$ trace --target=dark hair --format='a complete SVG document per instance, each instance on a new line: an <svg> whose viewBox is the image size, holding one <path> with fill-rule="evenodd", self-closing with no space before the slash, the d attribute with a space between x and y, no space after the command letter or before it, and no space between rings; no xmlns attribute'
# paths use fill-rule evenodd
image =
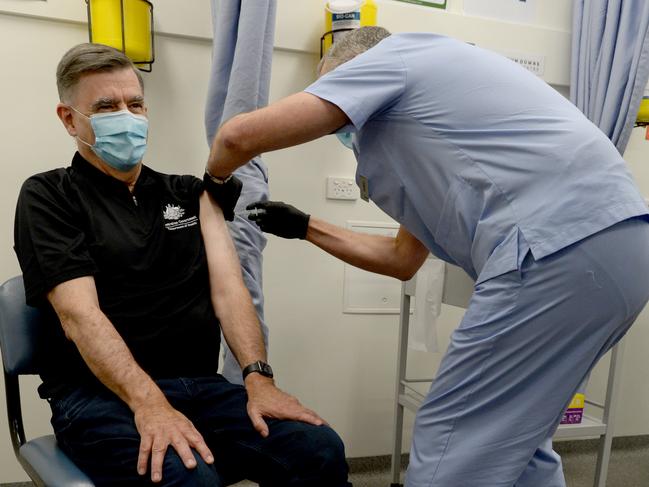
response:
<svg viewBox="0 0 649 487"><path fill-rule="evenodd" d="M73 47L64 54L59 63L56 71L57 87L61 102L69 102L71 95L79 81L84 74L95 72L104 72L127 68L131 68L136 74L141 87L144 88L142 76L130 59L122 52L114 48L101 44L83 43Z"/></svg>

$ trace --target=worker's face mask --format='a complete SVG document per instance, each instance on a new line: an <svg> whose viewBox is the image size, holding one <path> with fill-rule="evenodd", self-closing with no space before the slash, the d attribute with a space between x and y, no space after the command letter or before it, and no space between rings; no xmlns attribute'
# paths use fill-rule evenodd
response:
<svg viewBox="0 0 649 487"><path fill-rule="evenodd" d="M337 133L335 134L339 141L346 147L351 150L353 150L353 133L351 132L344 132L342 133Z"/></svg>
<svg viewBox="0 0 649 487"><path fill-rule="evenodd" d="M89 146L97 156L118 171L126 172L134 168L141 160L147 147L148 119L142 115L136 115L127 110L105 113L94 114L89 117L72 107L76 112L89 119L95 135L95 144L91 145L77 137L83 143Z"/></svg>

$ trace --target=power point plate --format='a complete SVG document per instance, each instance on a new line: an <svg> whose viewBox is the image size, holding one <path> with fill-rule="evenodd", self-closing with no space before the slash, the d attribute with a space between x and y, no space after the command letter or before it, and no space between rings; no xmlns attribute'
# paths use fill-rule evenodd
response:
<svg viewBox="0 0 649 487"><path fill-rule="evenodd" d="M353 179L340 177L330 177L327 178L327 187L326 196L328 199L343 200L357 200L359 195L359 190Z"/></svg>

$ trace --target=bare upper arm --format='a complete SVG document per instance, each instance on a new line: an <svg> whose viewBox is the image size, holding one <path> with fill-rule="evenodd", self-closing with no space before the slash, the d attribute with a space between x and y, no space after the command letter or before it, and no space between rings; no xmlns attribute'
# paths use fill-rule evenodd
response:
<svg viewBox="0 0 649 487"><path fill-rule="evenodd" d="M242 283L242 279L239 260L221 209L212 199L206 191L200 196L200 225L207 257L210 282L213 292L220 292L224 290L230 285L234 284L233 279Z"/></svg>

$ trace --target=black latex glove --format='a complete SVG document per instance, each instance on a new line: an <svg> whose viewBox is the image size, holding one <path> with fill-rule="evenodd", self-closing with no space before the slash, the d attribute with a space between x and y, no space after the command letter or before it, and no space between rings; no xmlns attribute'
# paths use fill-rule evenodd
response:
<svg viewBox="0 0 649 487"><path fill-rule="evenodd" d="M246 207L247 210L257 210L257 213L249 213L248 218L253 221L264 231L288 239L305 239L306 237L310 215L304 213L291 205L277 201L267 201L254 203Z"/></svg>
<svg viewBox="0 0 649 487"><path fill-rule="evenodd" d="M203 179L204 189L211 195L222 210L225 220L230 221L234 220L234 209L242 190L242 182L233 175L225 182L220 184L212 180L206 171Z"/></svg>

